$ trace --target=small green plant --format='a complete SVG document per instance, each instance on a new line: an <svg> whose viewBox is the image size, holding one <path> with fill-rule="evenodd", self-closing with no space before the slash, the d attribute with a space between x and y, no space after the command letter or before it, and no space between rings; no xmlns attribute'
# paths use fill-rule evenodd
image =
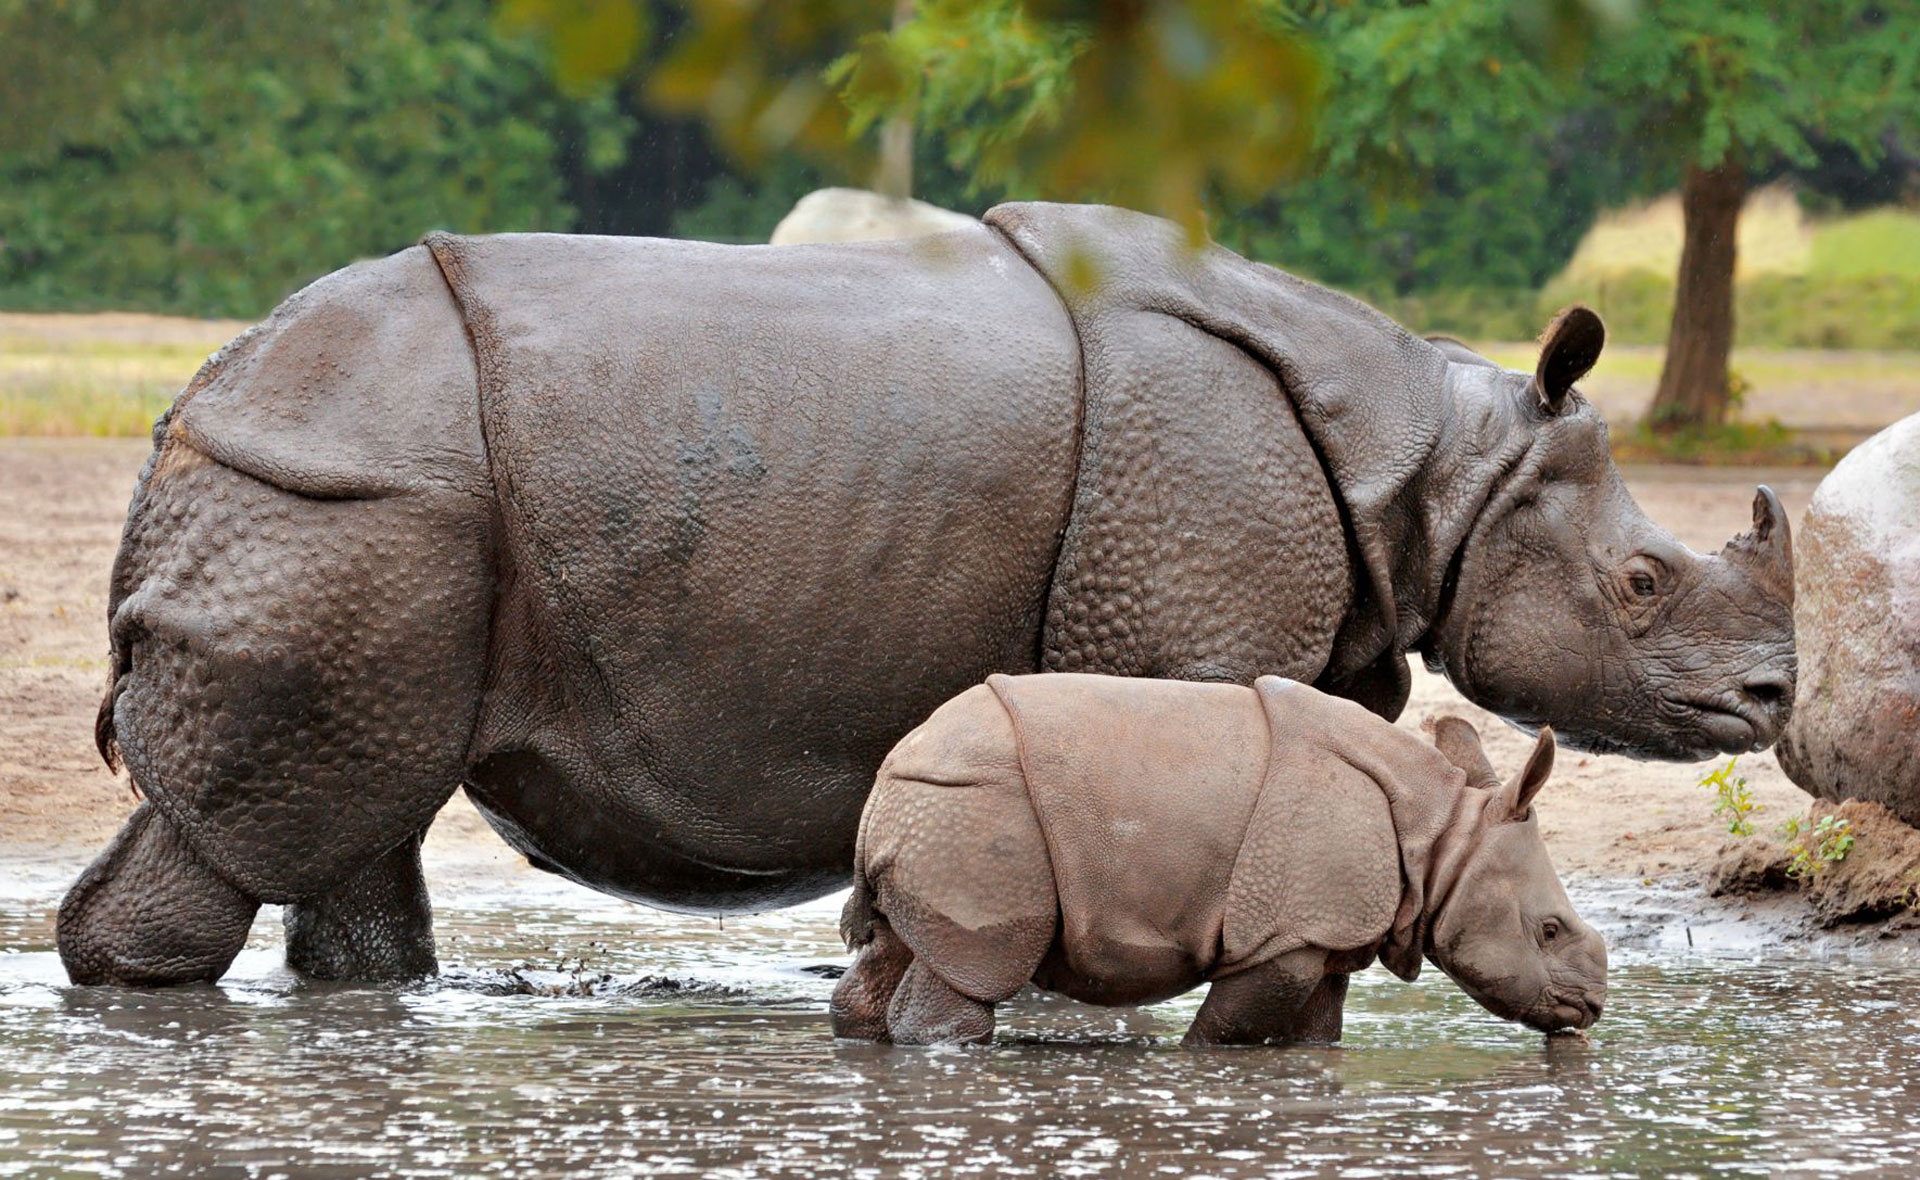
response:
<svg viewBox="0 0 1920 1180"><path fill-rule="evenodd" d="M1713 814L1727 817L1729 834L1740 837L1753 836L1754 827L1750 816L1763 808L1754 798L1745 778L1733 774L1739 757L1735 755L1700 780L1700 786L1711 788L1716 796Z"/></svg>
<svg viewBox="0 0 1920 1180"><path fill-rule="evenodd" d="M1834 815L1827 815L1810 825L1798 816L1792 817L1779 826L1778 833L1785 843L1791 858L1787 870L1790 879L1804 880L1845 859L1852 849L1855 841L1850 821Z"/></svg>

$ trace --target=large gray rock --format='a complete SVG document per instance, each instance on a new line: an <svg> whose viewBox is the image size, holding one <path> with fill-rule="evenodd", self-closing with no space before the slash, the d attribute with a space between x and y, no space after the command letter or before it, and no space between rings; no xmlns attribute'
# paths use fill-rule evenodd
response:
<svg viewBox="0 0 1920 1180"><path fill-rule="evenodd" d="M1777 753L1781 765L1796 783L1816 796L1833 800L1858 798L1881 803L1908 824L1920 826L1920 414L1886 428L1851 452L1819 486L1798 534L1795 616L1799 674L1794 713Z"/></svg>
<svg viewBox="0 0 1920 1180"><path fill-rule="evenodd" d="M849 242L914 238L977 225L978 219L910 198L893 198L867 190L835 187L817 190L802 197L771 233L770 244L778 245Z"/></svg>

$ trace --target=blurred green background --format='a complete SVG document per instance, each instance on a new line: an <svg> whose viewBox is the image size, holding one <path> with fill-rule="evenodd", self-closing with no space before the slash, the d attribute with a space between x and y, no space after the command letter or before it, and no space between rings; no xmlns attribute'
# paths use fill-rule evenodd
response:
<svg viewBox="0 0 1920 1180"><path fill-rule="evenodd" d="M1358 294L1418 329L1491 342L1529 339L1556 307L1581 299L1601 309L1617 343L1658 346L1670 333L1684 218L1674 193L1689 176L1734 168L1747 199L1733 297L1742 348L1920 350L1920 5L1817 0L1785 7L1700 0L1275 0L1101 3L1031 0L293 0L270 6L226 0L0 0L0 312L150 312L250 321L320 273L413 243L426 231L550 230L762 241L801 195L826 184L871 184L886 125L912 126L911 195L972 214L1006 198L1108 199L1177 216L1238 251ZM118 433L171 391L206 341L175 329L122 332L100 352L18 315L0 326L0 431ZM1724 393L1736 410L1749 379L1734 372Z"/></svg>

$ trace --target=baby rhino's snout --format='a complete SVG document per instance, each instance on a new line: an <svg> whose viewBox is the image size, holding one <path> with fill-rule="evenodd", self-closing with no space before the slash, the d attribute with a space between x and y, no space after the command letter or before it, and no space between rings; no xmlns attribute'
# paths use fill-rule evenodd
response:
<svg viewBox="0 0 1920 1180"><path fill-rule="evenodd" d="M1546 1032L1588 1028L1598 1021L1605 1007L1607 962L1604 942L1598 934L1583 925L1577 943L1564 954L1540 1006L1540 1018L1527 1022Z"/></svg>
<svg viewBox="0 0 1920 1180"><path fill-rule="evenodd" d="M1604 1008L1605 988L1601 987L1562 995L1551 1002L1547 1018L1533 1023L1543 1031L1554 1032L1569 1029L1585 1029L1597 1022Z"/></svg>

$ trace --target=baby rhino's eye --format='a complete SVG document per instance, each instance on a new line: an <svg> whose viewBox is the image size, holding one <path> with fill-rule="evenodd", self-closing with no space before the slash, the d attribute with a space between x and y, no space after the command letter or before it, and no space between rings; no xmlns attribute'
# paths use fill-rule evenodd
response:
<svg viewBox="0 0 1920 1180"><path fill-rule="evenodd" d="M1636 571L1629 577L1629 585L1632 592L1636 597L1645 598L1652 597L1656 590L1656 585L1652 576L1645 572Z"/></svg>
<svg viewBox="0 0 1920 1180"><path fill-rule="evenodd" d="M1544 941L1553 942L1559 935L1561 931L1561 926L1559 922L1553 919L1549 919L1544 922L1542 930Z"/></svg>

